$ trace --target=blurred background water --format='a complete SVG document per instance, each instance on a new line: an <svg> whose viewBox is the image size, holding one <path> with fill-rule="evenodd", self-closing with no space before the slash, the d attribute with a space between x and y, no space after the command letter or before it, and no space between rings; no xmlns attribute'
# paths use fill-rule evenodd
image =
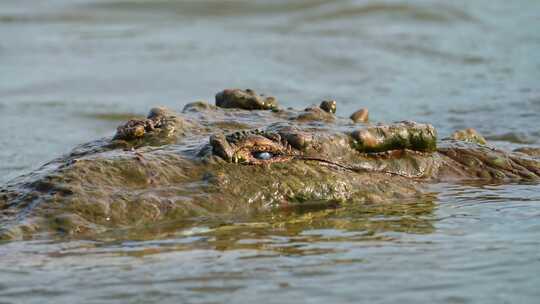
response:
<svg viewBox="0 0 540 304"><path fill-rule="evenodd" d="M163 105L179 110L187 102L202 99L213 101L214 93L228 87L250 88L278 97L282 105L301 108L329 97L338 100L338 114L344 116L361 107L369 108L372 121L412 120L433 123L443 137L465 126L476 128L494 144L508 148L540 144L540 0L381 1L279 0L182 1L162 0L6 0L0 4L0 184L70 150L76 144L113 134L118 123L133 115L144 115L152 106ZM5 302L116 302L120 303L153 301L197 303L308 302L355 302L536 303L540 295L540 204L540 186L533 184L507 185L440 185L434 188L433 201L382 209L316 214L295 226L274 218L229 226L226 230L206 224L132 241L15 242L0 246L0 301Z"/></svg>

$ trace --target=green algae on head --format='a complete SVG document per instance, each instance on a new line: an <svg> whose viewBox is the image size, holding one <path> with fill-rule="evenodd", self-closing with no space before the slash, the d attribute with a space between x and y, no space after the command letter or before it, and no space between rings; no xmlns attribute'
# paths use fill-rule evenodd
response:
<svg viewBox="0 0 540 304"><path fill-rule="evenodd" d="M436 151L437 136L434 128L430 125L420 124L408 121L390 125L375 126L357 130L351 133L353 140L353 145L359 152L382 152L386 151L407 149L426 152L432 152Z"/></svg>

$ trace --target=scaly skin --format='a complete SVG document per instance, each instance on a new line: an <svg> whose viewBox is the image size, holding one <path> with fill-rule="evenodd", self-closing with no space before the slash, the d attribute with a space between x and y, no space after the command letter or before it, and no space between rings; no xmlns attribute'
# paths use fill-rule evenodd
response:
<svg viewBox="0 0 540 304"><path fill-rule="evenodd" d="M359 123L335 116L335 102L329 101L302 111L280 109L275 98L259 96L252 91L226 90L216 95L216 106L201 102L189 103L180 114L163 108L152 109L147 119L129 121L119 127L115 136L76 147L70 154L49 162L35 172L20 177L0 188L0 236L5 239L20 239L40 233L60 233L70 235L96 234L112 228L132 227L163 222L227 216L234 218L243 218L271 210L336 207L345 204L388 204L397 201L417 200L423 196L422 187L428 183L469 179L492 180L537 180L540 176L540 161L525 152L506 152L473 142L450 140L438 141L433 126L411 122L403 122L385 125Z"/></svg>

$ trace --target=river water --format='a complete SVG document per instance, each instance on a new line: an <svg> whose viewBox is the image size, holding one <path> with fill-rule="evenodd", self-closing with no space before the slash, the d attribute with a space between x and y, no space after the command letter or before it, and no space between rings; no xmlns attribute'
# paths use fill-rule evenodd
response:
<svg viewBox="0 0 540 304"><path fill-rule="evenodd" d="M386 122L407 119L433 123L443 137L460 128L474 127L486 136L492 144L509 149L525 145L540 145L540 1L529 0L383 1L277 0L213 1L131 0L21 0L0 2L0 184L26 173L77 144L113 134L116 126L131 115L143 115L156 104L180 110L186 102L211 98L217 91L229 87L249 88L277 96L282 105L301 108L329 97L338 100L338 114L344 116L361 107L369 107L371 120ZM291 215L278 214L241 223L201 223L190 226L160 227L157 231L127 232L122 237L99 240L39 240L0 244L0 303L257 303L538 303L540 293L540 186L536 184L435 184L426 201L381 207L367 206Z"/></svg>

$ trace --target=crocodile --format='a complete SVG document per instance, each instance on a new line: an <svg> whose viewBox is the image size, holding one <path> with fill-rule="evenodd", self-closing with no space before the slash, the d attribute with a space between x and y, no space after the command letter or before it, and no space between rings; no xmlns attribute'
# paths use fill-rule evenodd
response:
<svg viewBox="0 0 540 304"><path fill-rule="evenodd" d="M425 196L428 184L444 182L452 183L468 180L509 182L523 180L537 181L540 177L540 160L537 153L524 149L512 152L494 148L470 130L447 139L438 139L436 129L429 124L406 121L385 124L367 122L367 110L362 110L362 119L340 117L335 114L337 103L332 100L301 110L280 107L275 97L260 95L252 90L228 89L216 94L215 105L202 101L188 103L180 113L163 107L152 108L146 118L129 120L118 127L114 136L100 139L75 147L71 152L47 163L35 171L17 178L0 187L0 239L20 239L61 234L71 236L96 234L120 228L139 227L179 220L201 221L226 215L238 218L247 218L261 213L332 208L364 204L390 204L417 200Z"/></svg>

